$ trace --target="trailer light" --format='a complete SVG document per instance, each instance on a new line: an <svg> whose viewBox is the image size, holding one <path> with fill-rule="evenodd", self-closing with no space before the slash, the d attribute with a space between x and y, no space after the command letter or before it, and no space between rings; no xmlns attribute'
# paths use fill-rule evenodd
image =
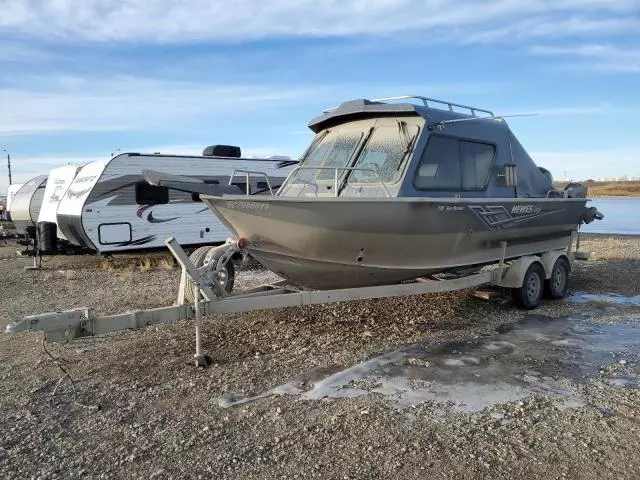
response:
<svg viewBox="0 0 640 480"><path fill-rule="evenodd" d="M244 238L240 238L237 242L237 245L239 249L244 249L248 247L250 243L250 241L246 238L242 237Z"/></svg>

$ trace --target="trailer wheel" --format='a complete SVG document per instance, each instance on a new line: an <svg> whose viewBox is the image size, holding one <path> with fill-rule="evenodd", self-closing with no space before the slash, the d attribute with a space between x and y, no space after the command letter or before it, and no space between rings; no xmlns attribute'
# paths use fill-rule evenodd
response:
<svg viewBox="0 0 640 480"><path fill-rule="evenodd" d="M225 265L223 271L218 273L217 277L212 285L215 292L220 295L226 295L232 292L234 286L235 276L235 268L233 262L229 259ZM203 262L203 266L210 265L213 270L220 259L228 250L227 246L221 246L210 249L207 253Z"/></svg>
<svg viewBox="0 0 640 480"><path fill-rule="evenodd" d="M554 265L549 279L545 281L545 290L544 292L546 297L552 299L559 299L564 297L568 291L569 283L570 264L565 257L561 256L556 261Z"/></svg>
<svg viewBox="0 0 640 480"><path fill-rule="evenodd" d="M534 262L529 267L524 275L523 282L521 287L512 289L512 295L515 302L519 307L527 309L533 309L539 306L544 292L545 273L543 268L538 262Z"/></svg>

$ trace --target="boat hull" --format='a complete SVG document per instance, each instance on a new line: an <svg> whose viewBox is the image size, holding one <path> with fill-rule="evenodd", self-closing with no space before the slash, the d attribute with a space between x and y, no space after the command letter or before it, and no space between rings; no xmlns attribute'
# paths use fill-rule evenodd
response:
<svg viewBox="0 0 640 480"><path fill-rule="evenodd" d="M507 241L507 258L567 248L585 210L586 199L437 199L433 198L335 199L305 199L286 197L248 198L244 196L203 197L202 199L237 237L250 239L249 253L266 268L282 276L294 284L311 288L344 288L394 283L427 274L494 262L501 258L501 241Z"/></svg>

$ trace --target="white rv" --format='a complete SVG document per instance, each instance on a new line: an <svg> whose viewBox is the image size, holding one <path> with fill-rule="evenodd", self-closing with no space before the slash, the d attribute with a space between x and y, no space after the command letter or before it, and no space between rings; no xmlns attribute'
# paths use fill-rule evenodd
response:
<svg viewBox="0 0 640 480"><path fill-rule="evenodd" d="M10 216L12 202L14 197L17 192L24 184L10 184L8 188L6 200L6 220L11 221L11 214Z"/></svg>
<svg viewBox="0 0 640 480"><path fill-rule="evenodd" d="M37 223L46 222L57 224L56 216L58 207L80 168L76 165L67 165L65 166L56 168L50 171L44 193L42 204L37 221ZM59 228L57 228L57 236L59 239L66 240L66 238Z"/></svg>
<svg viewBox="0 0 640 480"><path fill-rule="evenodd" d="M277 159L251 159L239 158L239 148L236 157L163 155L157 154L124 153L107 160L92 162L81 168L58 206L57 221L60 231L70 242L103 254L145 249L164 248L164 240L172 235L182 246L190 246L223 242L229 235L228 231L200 200L197 195L160 186L152 186L143 179L142 170L150 170L197 178L209 184L227 184L236 170L264 172L269 178L254 174L247 179L246 173L236 172L233 182L242 190L254 193L278 188L293 168L294 162Z"/></svg>
<svg viewBox="0 0 640 480"><path fill-rule="evenodd" d="M10 214L16 230L20 233L26 233L27 228L32 226L35 228L44 195L45 188L47 181L47 175L40 175L26 182L15 194L11 202L11 207Z"/></svg>

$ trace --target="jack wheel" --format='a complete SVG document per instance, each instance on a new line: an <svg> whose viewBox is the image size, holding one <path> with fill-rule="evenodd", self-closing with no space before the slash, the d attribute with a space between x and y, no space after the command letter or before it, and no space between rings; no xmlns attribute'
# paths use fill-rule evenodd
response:
<svg viewBox="0 0 640 480"><path fill-rule="evenodd" d="M233 290L235 279L235 268L232 260L230 258L224 266L222 271L217 273L213 272L214 277L212 286L215 293L220 296L224 296L230 294ZM203 266L211 266L212 270L214 270L220 258L226 253L228 249L221 246L209 250L203 262Z"/></svg>

